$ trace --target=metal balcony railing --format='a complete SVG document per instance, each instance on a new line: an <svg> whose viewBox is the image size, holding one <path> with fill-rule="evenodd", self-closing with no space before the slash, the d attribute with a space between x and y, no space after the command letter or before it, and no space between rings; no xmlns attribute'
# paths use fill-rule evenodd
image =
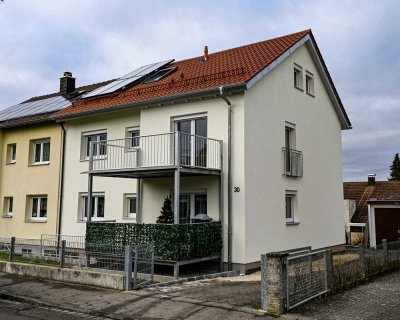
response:
<svg viewBox="0 0 400 320"><path fill-rule="evenodd" d="M169 133L128 138L107 140L96 142L94 141L90 142L89 172L113 170L132 170L140 168L151 168L174 166L193 167L211 169L221 169L222 157L222 141L205 137L178 132L174 133Z"/></svg>
<svg viewBox="0 0 400 320"><path fill-rule="evenodd" d="M294 150L292 149L282 148L283 156L283 174L287 176L298 177L303 177L303 155L301 151Z"/></svg>

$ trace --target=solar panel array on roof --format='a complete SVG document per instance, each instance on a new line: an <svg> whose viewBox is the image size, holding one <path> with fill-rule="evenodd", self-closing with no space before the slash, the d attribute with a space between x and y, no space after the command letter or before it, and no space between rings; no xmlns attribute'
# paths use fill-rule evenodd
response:
<svg viewBox="0 0 400 320"><path fill-rule="evenodd" d="M23 103L16 105L10 107L0 111L0 121L4 121L17 118L38 114L56 111L63 109L71 105L70 101L61 96L53 97L32 102Z"/></svg>
<svg viewBox="0 0 400 320"><path fill-rule="evenodd" d="M88 93L83 95L82 98L86 98L105 94L114 92L129 85L132 85L137 82L141 80L148 75L154 72L175 60L173 59L169 60L143 66L129 73L106 85L96 89Z"/></svg>

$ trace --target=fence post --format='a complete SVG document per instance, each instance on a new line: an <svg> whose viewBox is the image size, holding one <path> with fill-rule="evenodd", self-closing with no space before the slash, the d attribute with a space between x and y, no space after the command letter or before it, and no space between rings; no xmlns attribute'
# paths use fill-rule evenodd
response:
<svg viewBox="0 0 400 320"><path fill-rule="evenodd" d="M262 309L266 310L270 314L275 315L279 315L283 314L285 309L286 293L287 290L286 285L286 258L289 254L286 252L278 253L280 252L272 252L261 256L261 303Z"/></svg>
<svg viewBox="0 0 400 320"><path fill-rule="evenodd" d="M358 250L360 262L363 270L363 278L364 280L367 276L367 271L368 271L366 263L365 254L365 250L363 246L364 245L359 245Z"/></svg>
<svg viewBox="0 0 400 320"><path fill-rule="evenodd" d="M132 277L132 245L126 245L125 248L125 290L127 291L131 289Z"/></svg>
<svg viewBox="0 0 400 320"><path fill-rule="evenodd" d="M133 277L134 285L135 287L137 283L138 261L138 255L139 251L138 250L138 246L135 246L133 251L134 253L134 270L133 272L134 276Z"/></svg>
<svg viewBox="0 0 400 320"><path fill-rule="evenodd" d="M389 263L388 248L388 244L387 239L383 239L382 241L383 251L384 269L384 270L388 270L389 268Z"/></svg>
<svg viewBox="0 0 400 320"><path fill-rule="evenodd" d="M333 267L332 250L327 248L325 258L326 256L326 280L327 288L325 288L329 291L333 289Z"/></svg>
<svg viewBox="0 0 400 320"><path fill-rule="evenodd" d="M66 240L62 240L61 242L60 255L60 268L64 268L65 264L65 254Z"/></svg>
<svg viewBox="0 0 400 320"><path fill-rule="evenodd" d="M151 259L151 282L153 282L154 276L154 246L151 246L152 250Z"/></svg>
<svg viewBox="0 0 400 320"><path fill-rule="evenodd" d="M13 260L15 250L15 246L16 238L14 237L12 237L11 240L10 252L9 257L9 262L12 262Z"/></svg>

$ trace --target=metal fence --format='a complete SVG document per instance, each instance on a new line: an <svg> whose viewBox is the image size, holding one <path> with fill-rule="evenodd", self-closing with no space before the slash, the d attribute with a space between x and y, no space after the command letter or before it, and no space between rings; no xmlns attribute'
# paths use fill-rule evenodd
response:
<svg viewBox="0 0 400 320"><path fill-rule="evenodd" d="M222 141L200 136L177 132L175 133L169 133L101 141L97 142L91 141L91 148L92 154L89 158L89 168L94 171L119 170L141 168L160 167L180 165L187 166L214 169L221 169Z"/></svg>
<svg viewBox="0 0 400 320"><path fill-rule="evenodd" d="M312 252L290 256L286 257L286 291L287 309L289 310L307 301L328 292L327 266L326 259L326 251L319 251L317 252Z"/></svg>
<svg viewBox="0 0 400 320"><path fill-rule="evenodd" d="M283 174L289 176L298 177L302 177L303 175L303 155L301 151L294 150L292 149L282 148L283 158Z"/></svg>
<svg viewBox="0 0 400 320"><path fill-rule="evenodd" d="M126 286L126 290L135 289L152 282L154 275L154 247L150 244L142 244L137 246L120 246L86 243L83 241L84 237L49 235L42 235L41 239L5 238L0 236L0 259L15 262L53 266L64 268L84 269L108 272L115 272L124 274L130 285ZM131 250L129 254L127 251L127 247Z"/></svg>

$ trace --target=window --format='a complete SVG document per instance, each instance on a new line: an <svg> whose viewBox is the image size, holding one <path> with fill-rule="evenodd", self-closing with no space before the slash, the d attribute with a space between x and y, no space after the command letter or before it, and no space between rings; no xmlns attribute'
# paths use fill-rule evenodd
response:
<svg viewBox="0 0 400 320"><path fill-rule="evenodd" d="M198 214L207 214L207 194L204 193L200 194L184 194L186 193L180 195L180 204L179 223L183 224L184 223L190 223L192 218Z"/></svg>
<svg viewBox="0 0 400 320"><path fill-rule="evenodd" d="M93 133L83 134L82 145L82 159L89 159L90 151L90 142L96 142L93 146L93 157L97 157L106 155L107 153L107 147L105 143L103 144L99 144L99 142L108 140L107 139L107 133L105 132L99 132L97 133Z"/></svg>
<svg viewBox="0 0 400 320"><path fill-rule="evenodd" d="M16 144L8 144L7 147L7 162L8 164L12 164L16 163Z"/></svg>
<svg viewBox="0 0 400 320"><path fill-rule="evenodd" d="M132 194L126 194L124 200L125 201L124 206L125 210L124 208L125 215L123 216L126 218L136 218L137 206L137 200L136 195Z"/></svg>
<svg viewBox="0 0 400 320"><path fill-rule="evenodd" d="M129 128L127 130L128 146L133 148L135 147L139 147L140 137L139 139L140 134L140 130L137 128Z"/></svg>
<svg viewBox="0 0 400 320"><path fill-rule="evenodd" d="M207 167L207 139L205 139L207 136L207 117L202 116L197 118L191 119L186 119L175 121L175 130L183 133L180 137L180 155L181 153L180 162L182 165L193 166Z"/></svg>
<svg viewBox="0 0 400 320"><path fill-rule="evenodd" d="M285 200L286 221L287 224L295 223L295 209L296 191L286 191Z"/></svg>
<svg viewBox="0 0 400 320"><path fill-rule="evenodd" d="M34 141L33 144L33 164L45 164L49 163L50 157L50 140L43 140L39 141Z"/></svg>
<svg viewBox="0 0 400 320"><path fill-rule="evenodd" d="M104 218L104 212L105 198L104 193L96 193L92 195L92 200L91 217L93 220L102 219ZM87 194L81 194L80 197L80 220L84 221L87 220L87 216L88 198Z"/></svg>
<svg viewBox="0 0 400 320"><path fill-rule="evenodd" d="M46 220L47 218L47 196L32 196L31 199L30 203L30 207L29 218L32 220Z"/></svg>
<svg viewBox="0 0 400 320"><path fill-rule="evenodd" d="M3 213L4 211L4 216L12 216L13 212L13 197L5 197L4 200L4 208Z"/></svg>
<svg viewBox="0 0 400 320"><path fill-rule="evenodd" d="M314 79L312 74L308 72L306 74L306 93L313 96L314 94Z"/></svg>
<svg viewBox="0 0 400 320"><path fill-rule="evenodd" d="M143 83L150 83L158 81L162 79L170 74L176 70L178 68L166 68L168 69L159 70L144 81Z"/></svg>
<svg viewBox="0 0 400 320"><path fill-rule="evenodd" d="M285 143L284 158L285 156L284 165L285 166L284 173L286 174L290 173L292 168L292 162L291 151L294 147L294 133L295 127L294 125L289 123L285 123Z"/></svg>
<svg viewBox="0 0 400 320"><path fill-rule="evenodd" d="M303 74L301 66L295 65L294 70L294 87L295 87L302 90L303 88Z"/></svg>

